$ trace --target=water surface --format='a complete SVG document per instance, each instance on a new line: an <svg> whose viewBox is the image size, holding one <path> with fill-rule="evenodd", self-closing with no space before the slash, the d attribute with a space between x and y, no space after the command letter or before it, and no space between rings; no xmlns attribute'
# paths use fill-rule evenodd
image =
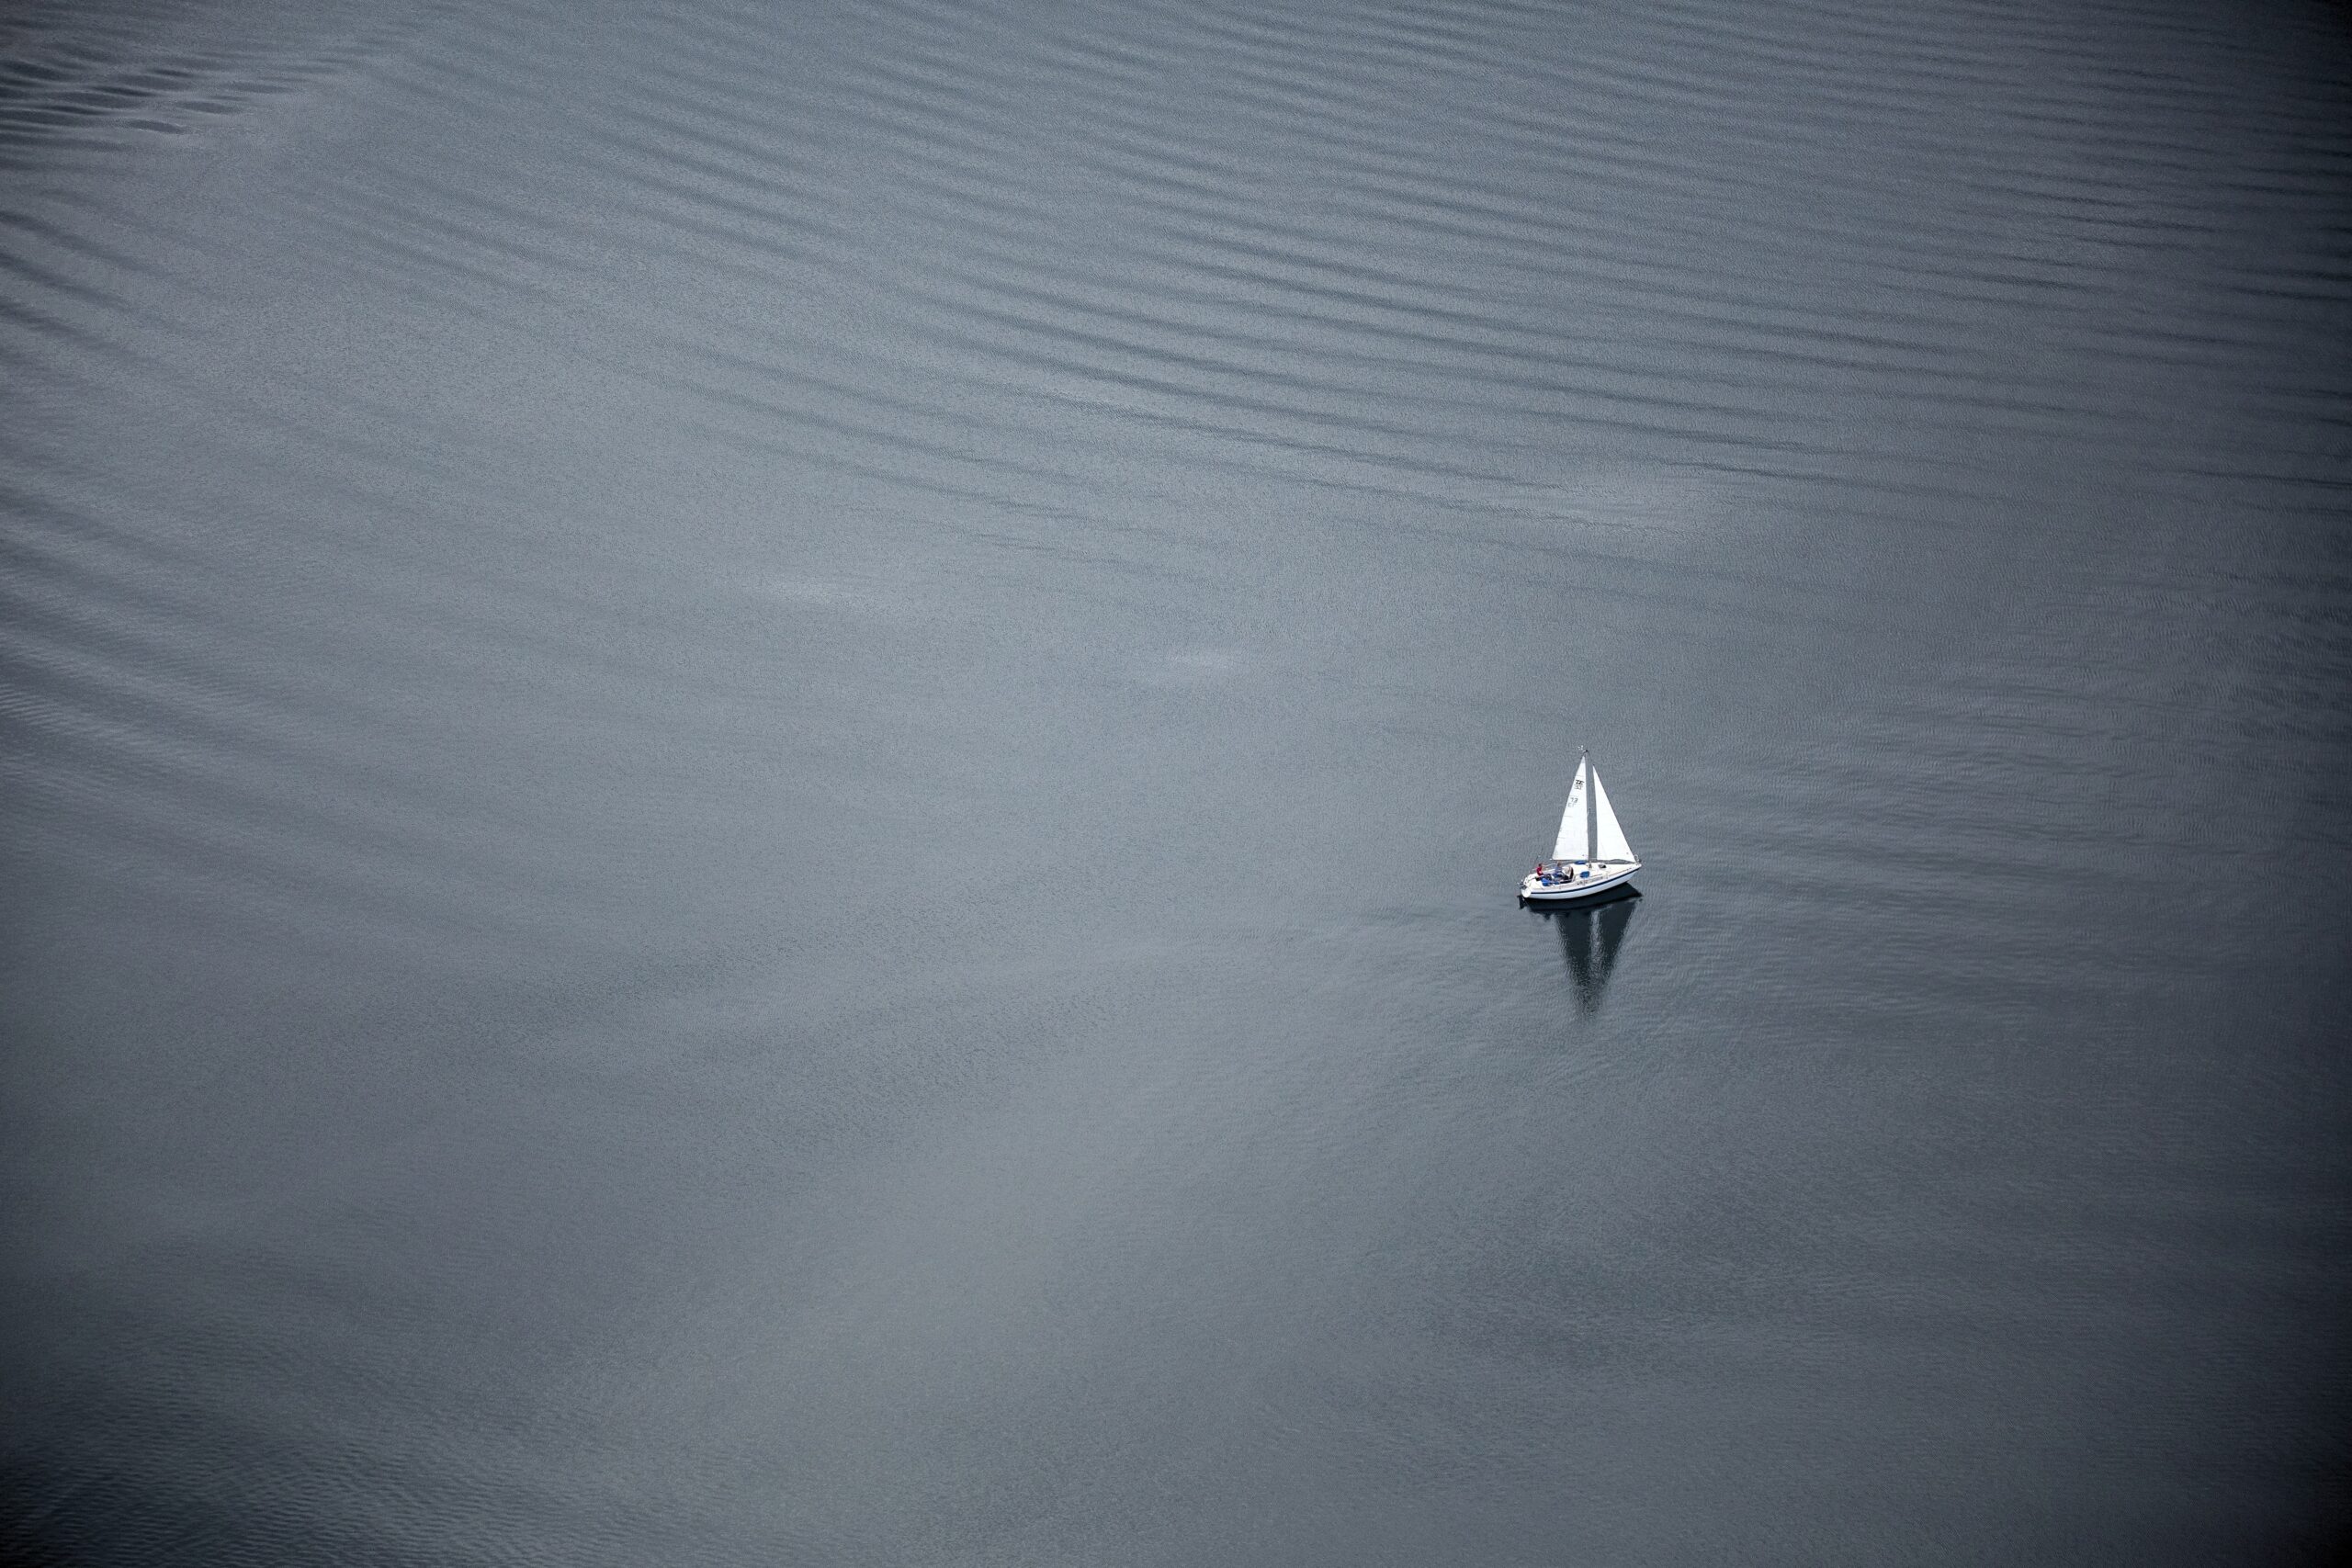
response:
<svg viewBox="0 0 2352 1568"><path fill-rule="evenodd" d="M2340 1537L2347 1270L2346 1016L2352 689L2346 33L2314 6L1579 6L116 4L23 10L0 37L0 997L2 1543L68 1562L1801 1563L2318 1561ZM1519 909L1510 890L1548 840L1579 745L1591 748L1646 869L1640 899L1568 914Z"/></svg>

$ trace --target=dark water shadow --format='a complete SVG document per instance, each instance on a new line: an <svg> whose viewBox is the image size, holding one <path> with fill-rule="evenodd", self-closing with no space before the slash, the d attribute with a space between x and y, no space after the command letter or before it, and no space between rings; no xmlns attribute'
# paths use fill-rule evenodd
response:
<svg viewBox="0 0 2352 1568"><path fill-rule="evenodd" d="M1554 924L1559 935L1571 983L1581 1011L1589 1015L1598 1010L1642 895L1631 886L1570 908L1528 906L1531 915Z"/></svg>

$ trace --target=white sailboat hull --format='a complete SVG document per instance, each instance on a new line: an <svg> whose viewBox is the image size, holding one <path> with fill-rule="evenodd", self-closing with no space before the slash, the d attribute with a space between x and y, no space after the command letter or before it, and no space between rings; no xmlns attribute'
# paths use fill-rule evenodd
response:
<svg viewBox="0 0 2352 1568"><path fill-rule="evenodd" d="M1523 903L1554 903L1577 901L1624 886L1641 866L1637 860L1590 866L1571 868L1569 879L1546 886L1538 875L1532 874L1522 879L1519 897Z"/></svg>

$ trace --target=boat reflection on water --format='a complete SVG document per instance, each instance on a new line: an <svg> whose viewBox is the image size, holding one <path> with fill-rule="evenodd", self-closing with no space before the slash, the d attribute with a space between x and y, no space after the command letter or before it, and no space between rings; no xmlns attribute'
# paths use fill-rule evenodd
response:
<svg viewBox="0 0 2352 1568"><path fill-rule="evenodd" d="M1589 1014L1597 1010L1614 967L1641 894L1631 887L1575 905L1525 906L1532 917L1554 923L1560 937L1569 976L1581 1010Z"/></svg>

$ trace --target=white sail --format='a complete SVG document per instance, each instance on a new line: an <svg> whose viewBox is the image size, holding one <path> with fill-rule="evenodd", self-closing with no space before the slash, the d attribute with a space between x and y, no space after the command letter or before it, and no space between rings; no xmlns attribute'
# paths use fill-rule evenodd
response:
<svg viewBox="0 0 2352 1568"><path fill-rule="evenodd" d="M1589 858L1586 788L1589 766L1581 760L1566 805L1552 859L1562 861L1581 861Z"/></svg>
<svg viewBox="0 0 2352 1568"><path fill-rule="evenodd" d="M1597 859L1605 862L1632 861L1635 858L1595 770L1591 776L1590 784L1597 824Z"/></svg>

